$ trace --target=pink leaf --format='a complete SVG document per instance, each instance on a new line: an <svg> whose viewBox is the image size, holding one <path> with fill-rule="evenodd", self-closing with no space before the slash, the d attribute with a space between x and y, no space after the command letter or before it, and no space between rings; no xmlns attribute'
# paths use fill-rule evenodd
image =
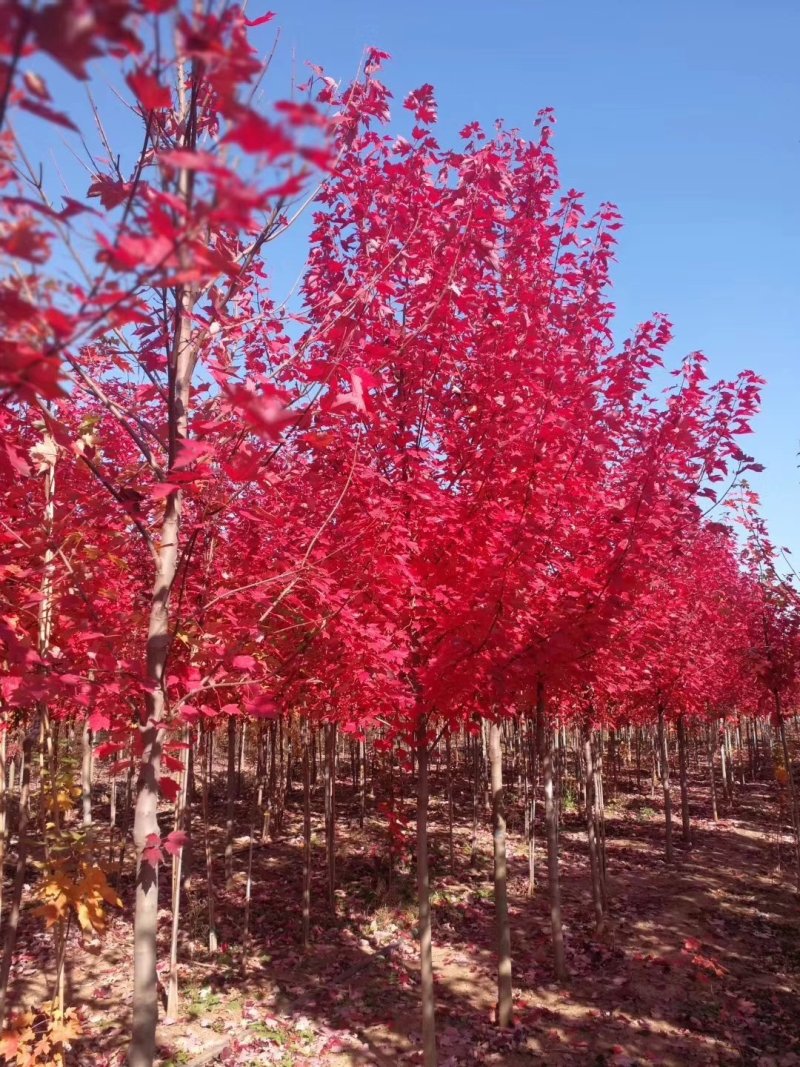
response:
<svg viewBox="0 0 800 1067"><path fill-rule="evenodd" d="M175 830L168 835L164 842L164 850L171 855L177 855L181 848L188 842L188 836L185 831Z"/></svg>
<svg viewBox="0 0 800 1067"><path fill-rule="evenodd" d="M269 22L275 18L275 12L267 12L266 14L251 20L249 19L245 19L245 24L249 27L253 28Z"/></svg>

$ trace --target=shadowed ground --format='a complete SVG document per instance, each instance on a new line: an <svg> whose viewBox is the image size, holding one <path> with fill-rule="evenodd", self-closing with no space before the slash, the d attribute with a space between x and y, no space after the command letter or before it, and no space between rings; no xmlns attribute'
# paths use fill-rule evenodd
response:
<svg viewBox="0 0 800 1067"><path fill-rule="evenodd" d="M788 836L780 825L774 786L756 782L739 788L735 802L716 826L709 818L704 779L692 788L693 848L683 846L676 824L676 863L664 865L661 800L621 791L607 807L607 844L611 919L601 939L593 931L588 865L581 817L565 811L561 836L564 914L571 983L560 990L552 981L545 881L526 899L527 858L512 793L509 847L516 1028L501 1034L492 1023L495 1004L491 840L485 827L479 834L477 860L471 860L471 801L455 829L455 870L449 872L445 804L433 803L432 858L440 1062L447 1067L464 1065L747 1064L770 1067L800 1066L800 913L792 885ZM299 950L301 856L300 823L290 816L282 838L253 848L251 942L244 967L241 949L247 862L246 838L237 845L234 882L225 888L222 867L215 869L221 953L211 959L204 947L207 907L201 825L193 825L194 869L181 929L181 1015L158 1030L163 1064L199 1066L210 1061L250 1065L362 1067L417 1063L418 1021L413 876L407 864L387 889L386 834L378 822L358 830L347 790L340 790L337 916L327 908L321 817L315 804L313 947L305 957ZM80 1005L88 1039L73 1050L73 1062L84 1067L115 1067L123 1062L130 998L130 923L118 916L100 946L71 946L66 1001ZM13 997L18 1005L47 997L50 940L27 914L21 932ZM162 870L162 958L166 958L169 929L169 869ZM222 826L211 828L215 855L223 855ZM250 801L240 803L240 826L248 819ZM537 863L544 879L543 856L537 848Z"/></svg>

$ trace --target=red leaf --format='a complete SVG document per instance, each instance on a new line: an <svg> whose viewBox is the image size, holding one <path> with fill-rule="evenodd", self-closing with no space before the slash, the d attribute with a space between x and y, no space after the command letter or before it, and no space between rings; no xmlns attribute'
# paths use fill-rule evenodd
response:
<svg viewBox="0 0 800 1067"><path fill-rule="evenodd" d="M179 783L175 779L162 777L160 780L160 790L163 797L170 802L174 802L178 797L180 789Z"/></svg>
<svg viewBox="0 0 800 1067"><path fill-rule="evenodd" d="M107 175L98 175L89 187L87 196L99 198L104 208L110 210L127 200L131 193L133 187L131 183L120 182Z"/></svg>
<svg viewBox="0 0 800 1067"><path fill-rule="evenodd" d="M48 121L62 126L77 132L78 128L67 115L61 112L54 110L38 100L29 98L22 98L19 102L20 107Z"/></svg>
<svg viewBox="0 0 800 1067"><path fill-rule="evenodd" d="M188 836L186 832L179 830L175 830L170 833L164 841L164 850L171 855L175 856L188 841Z"/></svg>
<svg viewBox="0 0 800 1067"><path fill-rule="evenodd" d="M155 76L139 69L127 76L127 82L146 112L169 108L172 102L170 90L165 86L161 85Z"/></svg>
<svg viewBox="0 0 800 1067"><path fill-rule="evenodd" d="M98 710L94 710L89 717L88 722L90 730L95 734L110 728L110 718L109 713Z"/></svg>
<svg viewBox="0 0 800 1067"><path fill-rule="evenodd" d="M182 772L184 768L184 763L179 759L166 753L162 753L162 763L170 772Z"/></svg>
<svg viewBox="0 0 800 1067"><path fill-rule="evenodd" d="M121 751L126 747L124 743L106 743L98 746L95 750L95 756L100 759L104 759L111 755Z"/></svg>
<svg viewBox="0 0 800 1067"><path fill-rule="evenodd" d="M275 18L275 12L267 12L266 14L253 20L247 19L244 20L246 25L252 28L267 23Z"/></svg>
<svg viewBox="0 0 800 1067"><path fill-rule="evenodd" d="M148 862L151 866L156 867L162 859L161 847L149 847L142 850L142 857L144 861Z"/></svg>
<svg viewBox="0 0 800 1067"><path fill-rule="evenodd" d="M22 451L15 445L8 441L4 442L4 448L11 466L19 475L26 477L31 474L31 469Z"/></svg>
<svg viewBox="0 0 800 1067"><path fill-rule="evenodd" d="M237 143L246 152L263 154L271 160L294 153L295 146L292 140L288 138L281 128L265 119L254 111L247 109L241 116L232 128L224 137L222 141Z"/></svg>

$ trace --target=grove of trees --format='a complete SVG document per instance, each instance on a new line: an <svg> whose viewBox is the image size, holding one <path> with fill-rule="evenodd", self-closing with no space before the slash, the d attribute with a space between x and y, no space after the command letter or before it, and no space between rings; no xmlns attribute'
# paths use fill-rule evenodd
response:
<svg viewBox="0 0 800 1067"><path fill-rule="evenodd" d="M70 1063L82 1030L63 979L78 938L101 935L110 912L128 909L133 925L129 1067L153 1067L162 981L168 1017L178 1012L182 909L193 892L205 900L207 953L218 953L218 878L232 879L237 834L269 849L297 795L305 842L295 925L299 953L310 946L314 908L337 909L337 788L347 779L356 819L383 826L378 846L391 879L413 850L418 912L420 1043L426 1067L438 1063L428 814L433 784L445 784L453 865L453 775L467 776L476 826L488 797L493 832L498 1027L513 1026L514 940L507 895L505 773L523 804L530 890L548 894L554 978L569 982L562 921L559 822L567 777L580 784L596 930L604 931L615 906L607 878L603 781L624 765L661 782L666 863L692 834L686 781L690 750L701 752L715 813L733 789L734 749L786 787L800 887L800 815L792 766L800 655L800 599L781 567L746 478L760 467L745 449L763 382L752 371L715 383L700 353L669 363L670 322L656 315L618 343L610 281L621 217L610 203L590 211L581 193L560 186L548 110L536 115L532 133L467 124L453 146L439 144L435 92L426 84L403 99L410 133L394 134L381 52L369 51L354 83L342 86L313 66L304 86L280 86L249 38L271 18L226 2L182 5L173 0L1 0L0 60L0 843L2 899L0 1015L8 1064ZM86 82L113 65L134 135L119 140L96 107L96 155L47 82ZM19 928L29 912L53 938L52 997L21 1014L11 1004ZM293 301L271 291L270 275L284 232L310 217L308 260ZM64 194L35 140L63 136L81 156L84 184ZM323 778L327 904L312 901L312 781ZM253 943L250 874L242 904L242 966ZM208 836L214 798L226 809L224 841ZM215 795L215 749L225 757L225 796ZM158 946L165 921L170 929L168 960ZM248 825L235 801L248 794Z"/></svg>

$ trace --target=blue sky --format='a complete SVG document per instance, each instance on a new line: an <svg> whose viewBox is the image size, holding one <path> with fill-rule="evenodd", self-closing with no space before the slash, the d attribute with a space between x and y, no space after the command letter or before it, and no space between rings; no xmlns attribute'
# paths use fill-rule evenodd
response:
<svg viewBox="0 0 800 1067"><path fill-rule="evenodd" d="M668 356L676 363L684 353L700 348L709 356L711 376L728 377L749 366L768 380L755 435L743 442L768 469L753 480L775 541L792 549L800 570L800 321L800 61L800 4L795 0L606 0L493 0L338 1L300 0L277 10L277 20L255 31L255 41L268 53L280 26L277 56L266 84L269 97L289 96L292 76L305 81L305 59L320 64L336 79L351 80L367 46L375 45L393 54L382 75L394 93L399 124L408 125L400 104L407 92L426 82L434 83L439 103L441 143L452 143L465 122L476 119L488 126L498 117L526 133L540 107L553 106L559 116L555 143L564 184L585 191L590 206L609 199L620 207L625 219L614 277L620 339L652 311L664 311L675 324L675 340ZM303 226L272 246L270 265L278 296L293 284L304 258ZM125 118L108 82L116 74L94 68L93 85L102 113L118 114L121 139ZM89 121L80 87L59 77L50 83L68 98L57 100L85 127ZM50 127L38 122L36 135L46 163ZM82 188L86 177L66 158L66 177ZM265 13L267 2L249 0L250 18Z"/></svg>
<svg viewBox="0 0 800 1067"><path fill-rule="evenodd" d="M383 74L395 95L397 112L406 93L424 82L434 83L440 107L440 141L447 143L466 121L502 119L526 132L539 108L552 105L558 114L556 145L564 182L585 192L590 203L613 200L625 217L615 278L619 336L656 309L669 315L676 329L671 358L699 348L709 356L712 376L725 378L748 366L768 379L755 435L744 441L768 469L753 479L775 540L791 548L800 567L800 334L800 62L800 4L791 0L613 0L609 2L541 0L437 0L400 2L302 0L277 11L277 20L261 32L266 45L278 24L282 35L269 87L279 95L294 63L301 81L303 60L314 60L336 78L351 79L365 45L376 45L393 55ZM250 2L250 16L263 13Z"/></svg>

